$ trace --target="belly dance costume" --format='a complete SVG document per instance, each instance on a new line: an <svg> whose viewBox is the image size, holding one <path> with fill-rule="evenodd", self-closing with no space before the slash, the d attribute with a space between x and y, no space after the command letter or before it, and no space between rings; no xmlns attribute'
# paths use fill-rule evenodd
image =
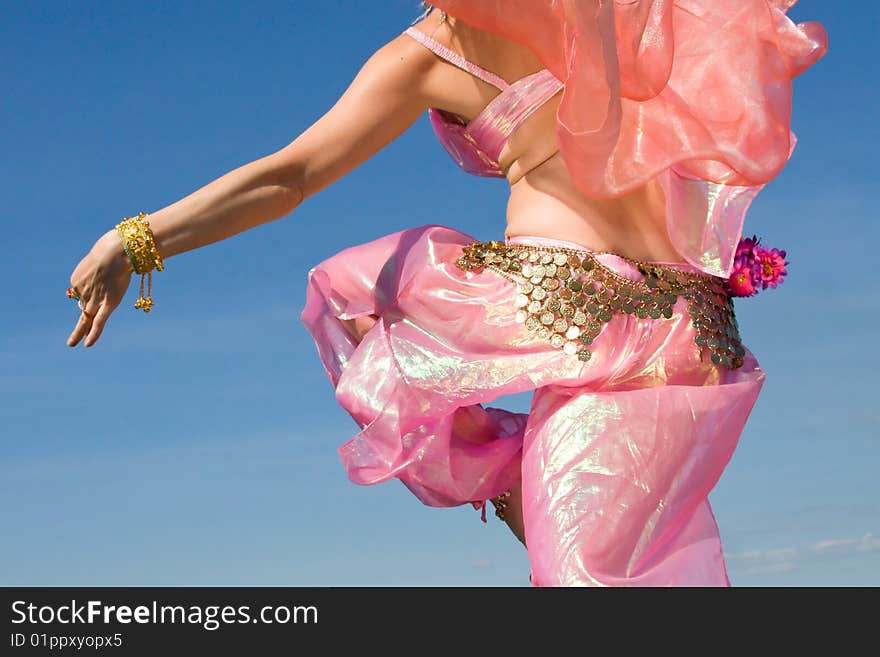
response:
<svg viewBox="0 0 880 657"><path fill-rule="evenodd" d="M485 503L520 481L532 585L729 585L720 539L708 497L730 459L766 377L753 354L742 344L726 279L697 258L688 263L642 262L561 240L529 236L483 242L450 227L430 224L390 234L341 251L309 270L306 306L301 313L340 403L362 430L338 450L351 481L371 485L397 477L424 505L445 507L471 503L485 514ZM497 157L510 134L540 105L566 87L548 68L509 84L412 27L405 32L447 60L498 87L501 93L470 123L436 108L429 117L443 146L465 171L482 176L503 176ZM487 405L501 395L535 390L529 414ZM358 344L340 322L371 314L380 317ZM434 2L454 15L460 4ZM540 3L524 2L525 13Z"/></svg>

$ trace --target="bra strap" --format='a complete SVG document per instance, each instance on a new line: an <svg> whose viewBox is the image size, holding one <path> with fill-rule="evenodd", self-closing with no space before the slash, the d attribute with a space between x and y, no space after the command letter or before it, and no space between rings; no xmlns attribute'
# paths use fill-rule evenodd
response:
<svg viewBox="0 0 880 657"><path fill-rule="evenodd" d="M503 90L509 86L507 82L497 75L467 60L461 55L450 49L415 27L411 26L405 30L405 33L414 38L442 58L496 87Z"/></svg>

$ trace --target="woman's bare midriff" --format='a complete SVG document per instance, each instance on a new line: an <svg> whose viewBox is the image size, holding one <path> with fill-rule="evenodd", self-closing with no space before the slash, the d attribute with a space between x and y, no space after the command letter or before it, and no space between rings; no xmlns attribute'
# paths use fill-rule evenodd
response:
<svg viewBox="0 0 880 657"><path fill-rule="evenodd" d="M610 199L593 199L583 194L573 183L559 151L531 170L512 184L507 210L507 225L504 236L508 239L518 235L536 236L575 242L593 251L610 251L633 259L666 262L686 262L669 240L665 224L664 194L655 181L621 197Z"/></svg>
<svg viewBox="0 0 880 657"><path fill-rule="evenodd" d="M652 183L615 199L594 199L585 195L575 186L563 161L556 136L558 111L563 93L559 93L538 108L514 130L498 157L498 161L511 184L505 236L530 235L573 242L595 251L610 251L633 259L682 263L686 262L669 241L665 223L665 201L659 185ZM509 80L518 80L541 69L543 64L533 52L519 43L482 31L452 17L442 24L435 11L418 26L470 61ZM466 120L472 119L487 104L486 91L476 92L481 86L490 86L452 64L441 62L441 75L432 78L436 87L435 95L444 105L470 108L455 111Z"/></svg>

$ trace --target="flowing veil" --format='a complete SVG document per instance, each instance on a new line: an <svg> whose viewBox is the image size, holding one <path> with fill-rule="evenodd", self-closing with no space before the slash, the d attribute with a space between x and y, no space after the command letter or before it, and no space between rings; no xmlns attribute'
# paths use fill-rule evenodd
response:
<svg viewBox="0 0 880 657"><path fill-rule="evenodd" d="M557 115L557 130L561 153L576 185L591 197L617 197L656 178L666 196L666 222L671 241L688 262L707 273L729 277L748 206L763 186L778 174L790 158L797 139L791 129L792 79L814 64L827 50L826 30L817 22L794 23L786 14L797 0L435 0L432 5L477 27L528 45L565 87Z"/></svg>

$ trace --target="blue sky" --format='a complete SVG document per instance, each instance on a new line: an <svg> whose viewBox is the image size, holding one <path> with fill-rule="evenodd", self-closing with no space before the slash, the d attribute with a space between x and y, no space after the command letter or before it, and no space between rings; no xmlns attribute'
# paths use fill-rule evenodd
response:
<svg viewBox="0 0 880 657"><path fill-rule="evenodd" d="M335 452L358 428L336 402L310 336L300 322L308 268L341 249L408 227L430 223L448 224L481 239L499 239L504 229L505 182L468 176L456 169L433 138L426 116L378 155L286 216L223 242L175 257L153 279L155 310L149 316L133 309L137 278L95 347L70 349L65 343L79 311L64 295L73 268L98 236L126 215L163 208L226 172L285 146L329 108L372 52L402 31L418 13L416 0L363 3L326 0L319 2L17 2L0 6L0 125L3 249L0 270L8 284L1 324L0 504L0 585L528 585L528 556L499 521L483 525L471 508L431 509L423 506L397 481L366 488L349 483ZM846 4L801 0L789 16L824 23L832 44L826 57L795 81L794 129L800 140L790 163L754 202L744 230L788 251L789 274L783 286L737 303L743 338L768 375L731 464L711 496L734 585L880 585L880 407L876 400L880 288L874 246L880 239L876 207L877 79L872 52L880 20L872 2L854 12ZM530 398L519 394L496 403L526 412Z"/></svg>

